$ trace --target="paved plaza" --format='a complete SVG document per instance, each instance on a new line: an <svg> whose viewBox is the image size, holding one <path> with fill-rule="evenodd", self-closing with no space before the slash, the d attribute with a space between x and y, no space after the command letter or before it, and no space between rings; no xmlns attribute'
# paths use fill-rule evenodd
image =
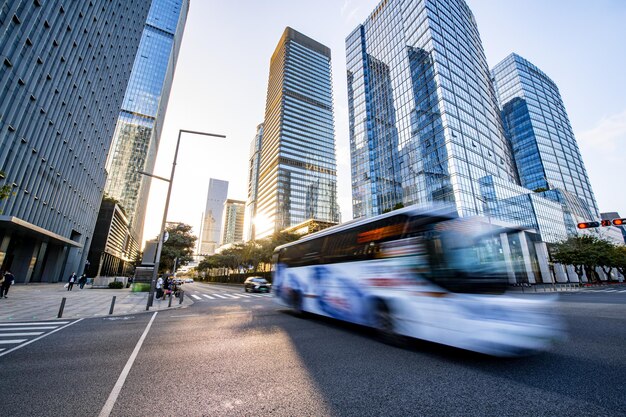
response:
<svg viewBox="0 0 626 417"><path fill-rule="evenodd" d="M144 292L133 293L130 289L93 289L89 286L85 286L82 290L76 284L71 292L64 288L64 283L55 283L53 284L16 284L11 287L7 298L0 299L0 322L57 319L62 298L66 298L62 319L69 319L108 316L113 295L116 297L113 315L124 315L145 312L148 294ZM171 307L168 307L170 300L155 300L150 311L178 308L193 304L191 297L184 297L182 305L177 297L172 299Z"/></svg>

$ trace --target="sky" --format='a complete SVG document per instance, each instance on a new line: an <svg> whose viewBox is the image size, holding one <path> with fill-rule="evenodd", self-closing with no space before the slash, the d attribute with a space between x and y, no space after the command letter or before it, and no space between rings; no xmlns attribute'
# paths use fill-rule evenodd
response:
<svg viewBox="0 0 626 417"><path fill-rule="evenodd" d="M168 220L191 224L198 233L206 200L209 178L229 180L229 198L246 200L250 142L254 138L257 124L263 123L270 57L287 25L330 47L332 58L338 186L338 196L343 222L352 219L351 200L346 69L345 64L345 38L356 26L364 21L379 2L374 0L192 0L186 25L160 143L154 175L169 177L179 128L227 135L226 139L189 135L182 137L169 211ZM626 217L626 190L620 187L621 180L626 179L623 168L626 145L626 24L626 2L619 0L506 0L466 0L477 21L489 66L493 67L510 53L515 52L532 62L552 78L559 88L583 157L601 212L616 211ZM144 240L154 238L159 232L168 184L153 179L147 211Z"/></svg>

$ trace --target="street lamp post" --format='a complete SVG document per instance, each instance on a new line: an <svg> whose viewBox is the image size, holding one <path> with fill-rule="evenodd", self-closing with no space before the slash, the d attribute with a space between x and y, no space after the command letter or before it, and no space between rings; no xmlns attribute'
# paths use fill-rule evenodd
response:
<svg viewBox="0 0 626 417"><path fill-rule="evenodd" d="M151 174L142 171L138 171L140 174L149 176L168 182L168 189L159 237L158 238L156 255L153 273L146 310L151 306L153 302L155 286L157 279L163 243L163 237L165 230L170 199L177 161L178 152L182 133L186 133L213 137L226 138L226 136L224 135L181 129L179 129L178 137L172 167L170 178L168 179Z"/></svg>

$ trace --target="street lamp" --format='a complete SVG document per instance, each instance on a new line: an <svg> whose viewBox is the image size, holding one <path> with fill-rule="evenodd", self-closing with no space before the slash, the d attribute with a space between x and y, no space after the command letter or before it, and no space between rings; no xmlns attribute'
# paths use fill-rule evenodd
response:
<svg viewBox="0 0 626 417"><path fill-rule="evenodd" d="M168 189L164 211L159 235L157 245L157 250L154 267L146 310L152 305L154 295L155 285L158 276L158 272L163 243L163 237L165 230L170 199L177 161L178 152L182 133L186 133L213 137L226 138L226 136L224 135L181 129L179 129L178 138L170 177L169 179L151 174L142 171L138 171L138 173L168 182Z"/></svg>

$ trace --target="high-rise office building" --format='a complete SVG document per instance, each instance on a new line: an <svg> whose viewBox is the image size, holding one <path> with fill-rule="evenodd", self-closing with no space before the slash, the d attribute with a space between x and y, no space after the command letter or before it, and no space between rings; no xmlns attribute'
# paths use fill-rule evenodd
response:
<svg viewBox="0 0 626 417"><path fill-rule="evenodd" d="M419 1L383 0L365 22L357 27L346 39L352 170L353 217L376 215L393 208L397 203L409 204L439 201L455 204L460 215L484 213L483 203L477 197L480 193L479 178L491 176L517 184L517 176L508 143L503 134L489 71L474 16L463 0L433 0Z"/></svg>
<svg viewBox="0 0 626 417"><path fill-rule="evenodd" d="M245 201L227 199L224 204L221 246L224 245L242 242L243 238L244 218L246 203Z"/></svg>
<svg viewBox="0 0 626 417"><path fill-rule="evenodd" d="M12 269L19 282L47 281L54 282L74 272L81 273L85 265L106 179L105 161L150 5L150 0L134 0L111 2L106 0L74 1L53 0L47 1L17 0L3 3L0 9L0 60L0 169L3 173L0 185L11 185L12 195L0 203L0 267Z"/></svg>
<svg viewBox="0 0 626 417"><path fill-rule="evenodd" d="M329 48L287 26L271 58L263 134L259 168L258 193L254 223L256 238L261 238L309 219L337 222L339 217L336 184L336 169L330 53Z"/></svg>
<svg viewBox="0 0 626 417"><path fill-rule="evenodd" d="M154 166L164 119L189 5L189 0L152 0L150 10L146 19L141 40L118 120L107 165L108 176L105 188L106 195L119 201L129 219L132 235L138 243L142 240L144 220L151 178L143 175L137 171L152 173Z"/></svg>
<svg viewBox="0 0 626 417"><path fill-rule="evenodd" d="M249 168L248 191L248 198L246 204L246 210L244 224L244 240L255 240L255 226L254 221L256 214L256 210L258 193L259 170L264 124L262 123L257 126L257 132L251 143L250 149Z"/></svg>
<svg viewBox="0 0 626 417"><path fill-rule="evenodd" d="M229 182L227 181L211 178L209 181L206 206L202 222L199 248L198 255L211 255L215 253L215 249L220 246L222 237L221 233L222 227L222 218L224 210L224 204L227 199Z"/></svg>
<svg viewBox="0 0 626 417"><path fill-rule="evenodd" d="M563 205L569 235L577 234L576 223L598 219L599 215L595 199L570 122L557 86L549 77L533 64L516 54L511 54L492 69L492 76L502 114L503 125L511 145L520 179L521 185Z"/></svg>

